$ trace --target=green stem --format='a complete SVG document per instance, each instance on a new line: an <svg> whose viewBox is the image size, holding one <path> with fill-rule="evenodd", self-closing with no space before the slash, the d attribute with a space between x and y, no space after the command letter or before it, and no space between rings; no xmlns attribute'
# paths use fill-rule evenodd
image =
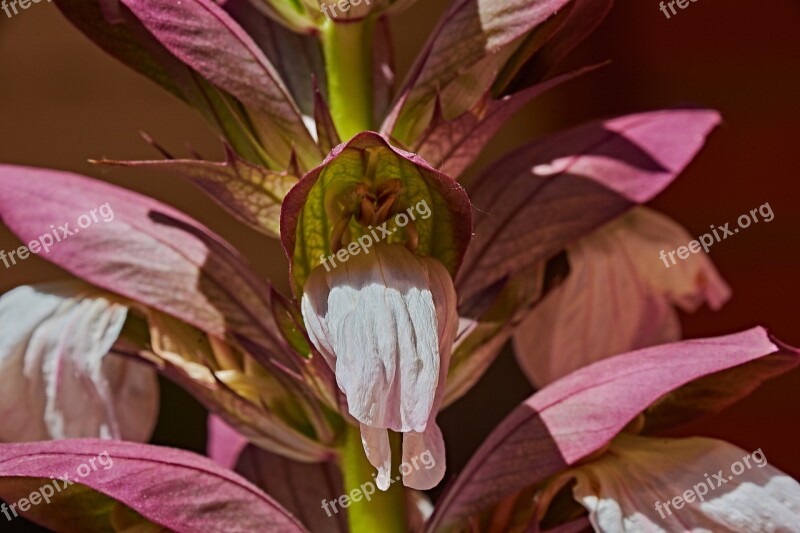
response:
<svg viewBox="0 0 800 533"><path fill-rule="evenodd" d="M406 529L406 518L405 495L402 483L396 481L390 485L389 490L385 492L378 490L373 475L375 468L368 462L362 445L360 432L357 427L348 425L341 461L344 485L350 503L347 509L350 529L351 533L371 533L378 531L385 533L404 533ZM392 443L393 457L398 464L393 460L392 476L397 477L400 458L400 434L389 432ZM366 499L366 493L374 491L369 500ZM360 501L354 501L354 496Z"/></svg>
<svg viewBox="0 0 800 533"><path fill-rule="evenodd" d="M372 59L374 20L369 16L357 22L336 22L327 19L322 29L322 41L325 58L328 88L329 104L333 121L342 140L348 140L358 133L372 129L373 114Z"/></svg>
<svg viewBox="0 0 800 533"><path fill-rule="evenodd" d="M332 118L341 139L346 141L361 132L373 128L372 52L373 44L374 18L369 17L355 22L336 22L327 19L322 29L322 43L325 57L328 91L328 101ZM404 488L401 482L392 483L387 491L378 491L373 474L376 470L368 461L364 451L359 428L347 425L341 459L341 464L347 507L350 531L354 533L371 533L377 531L388 533L404 533L406 529L406 509ZM400 435L389 432L393 451L393 475L397 476L400 459Z"/></svg>

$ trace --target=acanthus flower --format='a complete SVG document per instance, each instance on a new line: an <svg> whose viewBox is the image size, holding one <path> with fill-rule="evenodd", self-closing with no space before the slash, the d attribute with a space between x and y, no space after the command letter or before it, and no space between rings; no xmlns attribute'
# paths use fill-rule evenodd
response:
<svg viewBox="0 0 800 533"><path fill-rule="evenodd" d="M445 470L444 443L435 419L443 399L448 366L458 323L456 293L450 268L457 264L469 237L470 220L466 195L454 181L415 158L391 148L378 134L364 134L336 149L320 168L310 172L287 197L283 216L284 244L293 264L294 281L301 294L301 310L310 340L335 372L338 386L345 396L347 413L359 424L366 456L379 472L378 487L388 489L391 466L391 449L388 430L403 433L403 458L410 458L428 449L436 455L434 471L414 472L403 480L406 485L420 489L432 488L441 480ZM400 211L417 202L433 205L428 217L414 220ZM347 247L353 252L345 262L323 265L326 252L335 253ZM450 243L434 241L434 236L451 235ZM385 240L379 240L373 228L382 226ZM399 224L397 214L405 217Z"/></svg>

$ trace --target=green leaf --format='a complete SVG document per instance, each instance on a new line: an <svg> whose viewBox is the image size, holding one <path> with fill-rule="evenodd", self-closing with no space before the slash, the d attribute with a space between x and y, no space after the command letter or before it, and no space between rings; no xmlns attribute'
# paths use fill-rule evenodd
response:
<svg viewBox="0 0 800 533"><path fill-rule="evenodd" d="M104 160L100 163L129 167L162 170L187 178L210 196L235 217L252 228L271 237L280 238L280 208L282 200L288 192L298 182L298 177L285 172L275 172L264 167L248 163L226 146L226 161L222 163L199 160L129 161L118 161Z"/></svg>

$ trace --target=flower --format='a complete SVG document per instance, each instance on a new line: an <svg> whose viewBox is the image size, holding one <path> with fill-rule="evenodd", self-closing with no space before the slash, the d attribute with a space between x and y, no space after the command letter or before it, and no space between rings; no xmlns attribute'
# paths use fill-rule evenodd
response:
<svg viewBox="0 0 800 533"><path fill-rule="evenodd" d="M567 248L570 276L542 300L516 330L513 339L518 361L533 384L541 387L599 359L632 350L679 340L682 334L676 307L694 313L704 301L716 311L728 300L731 292L706 255L693 256L667 273L661 263L653 260L664 247L671 249L692 239L685 230L667 217L646 208L637 208Z"/></svg>
<svg viewBox="0 0 800 533"><path fill-rule="evenodd" d="M658 438L658 434L704 415L712 415L745 397L765 381L800 366L800 350L782 344L760 327L736 334L664 344L604 359L558 379L522 403L493 431L452 484L429 522L430 529L455 528L467 522L491 523L500 530L523 529L546 530L556 526L573 527L592 525L595 530L608 533L650 531L692 531L705 528L728 528L736 531L793 529L800 503L800 483L753 455L751 468L733 466L749 454L728 443L704 438L674 439ZM715 473L726 478L708 487L707 499L676 506L672 515L660 517L657 504L681 495Z"/></svg>
<svg viewBox="0 0 800 533"><path fill-rule="evenodd" d="M0 409L4 422L0 430L0 442L9 442L88 437L123 439L142 442L149 439L155 426L158 410L158 386L155 371L112 352L127 318L128 308L124 300L104 293L80 282L69 281L16 288L0 297L0 394Z"/></svg>
<svg viewBox="0 0 800 533"><path fill-rule="evenodd" d="M434 259L414 256L404 245L379 243L364 254L358 255L328 273L325 266L317 266L306 283L302 300L303 315L311 340L335 371L338 385L346 395L349 413L360 423L365 449L371 462L379 470L378 485L382 490L388 489L391 460L387 429L403 433L403 456L406 461L427 449L435 451L436 473L423 480L412 477L403 480L407 485L421 490L436 486L444 474L444 443L435 419L441 401L458 318L452 279L443 265Z"/></svg>
<svg viewBox="0 0 800 533"><path fill-rule="evenodd" d="M57 416L56 404L43 413L35 411L47 397L61 396L58 408L62 411L80 398L85 407L58 417L64 425L50 437L134 437L146 440L155 420L157 399L153 370L141 367L144 362L184 387L254 443L305 462L330 458L336 435L337 416L331 413L334 385L328 369L303 359L291 334L292 321L267 283L257 277L243 259L212 232L164 204L107 184L70 174L4 167L0 175L3 186L0 200L5 223L18 229L24 240L51 218L55 208L68 220L76 220L84 204L100 205L101 197L115 207L115 221L80 233L73 244L66 239L45 256L94 286L70 283L45 290L22 288L2 298L0 311L15 318L2 323L9 332L0 348L0 361L20 369L6 374L15 386L25 370L30 389L14 388L32 399L26 423L34 427ZM150 375L148 398L138 400L136 409L127 401L120 404L112 392L125 393L124 383L133 384ZM140 424L134 432L121 423L112 432L102 428L131 409L147 420L129 417ZM90 379L97 395L76 385ZM11 186L4 181L22 179L31 186ZM31 207L24 216L14 208L14 203ZM296 381L300 374L308 380L300 386ZM119 369L110 376L99 371ZM9 394L7 401L23 401ZM52 372L60 367L63 377ZM35 438L45 438L49 435L37 433ZM32 379L40 373L45 379Z"/></svg>
<svg viewBox="0 0 800 533"><path fill-rule="evenodd" d="M540 497L538 516L543 517L561 489L572 485L573 498L588 510L588 518L595 530L607 532L705 530L760 531L768 523L771 530L791 530L800 514L800 483L766 462L765 456L758 450L750 454L739 448L723 441L702 438L668 439L647 438L623 433L614 439L601 457L568 470L550 481Z"/></svg>
<svg viewBox="0 0 800 533"><path fill-rule="evenodd" d="M440 481L445 472L444 443L435 419L443 397L449 361L458 322L456 294L452 276L469 241L470 215L465 192L454 181L413 156L393 148L382 136L368 132L335 149L322 165L304 177L285 199L281 226L284 246L292 262L292 272L309 338L336 374L337 384L346 397L347 411L360 426L364 448L370 463L378 469L378 487L388 489L391 454L387 430L403 433L403 458L410 458L428 449L435 454L435 469L411 472L403 481L412 488L430 488ZM320 220L319 204L324 205L324 217ZM410 206L426 208L418 214Z"/></svg>

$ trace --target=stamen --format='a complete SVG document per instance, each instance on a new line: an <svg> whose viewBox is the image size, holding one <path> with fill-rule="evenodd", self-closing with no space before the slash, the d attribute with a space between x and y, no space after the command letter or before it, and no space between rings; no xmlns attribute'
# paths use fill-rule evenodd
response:
<svg viewBox="0 0 800 533"><path fill-rule="evenodd" d="M380 225L384 223L392 216L396 215L402 207L399 197L403 189L402 181L396 178L386 180L378 185L373 189L365 182L358 183L340 197L339 201L342 211L340 216L336 221L330 236L330 245L333 254L346 247L351 240L350 222L353 218L362 226L366 228ZM406 240L405 247L413 253L419 247L419 232L412 218L405 227ZM374 172L374 158L369 158L370 170Z"/></svg>
<svg viewBox="0 0 800 533"><path fill-rule="evenodd" d="M330 242L331 250L334 254L343 248L344 248L343 239L345 232L348 228L350 220L353 215L349 212L342 215L337 221L331 233Z"/></svg>

